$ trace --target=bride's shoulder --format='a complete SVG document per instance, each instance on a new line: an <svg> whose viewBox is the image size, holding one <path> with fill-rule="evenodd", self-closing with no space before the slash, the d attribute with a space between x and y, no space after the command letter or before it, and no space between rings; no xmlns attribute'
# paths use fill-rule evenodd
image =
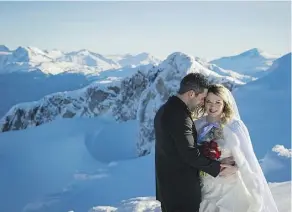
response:
<svg viewBox="0 0 292 212"><path fill-rule="evenodd" d="M245 125L242 120L238 119L233 119L225 126L231 129L232 131L236 132L243 128L245 128Z"/></svg>

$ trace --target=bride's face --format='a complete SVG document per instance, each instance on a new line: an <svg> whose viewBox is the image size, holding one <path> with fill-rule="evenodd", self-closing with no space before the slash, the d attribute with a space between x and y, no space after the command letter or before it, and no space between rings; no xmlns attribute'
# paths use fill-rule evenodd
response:
<svg viewBox="0 0 292 212"><path fill-rule="evenodd" d="M208 93L208 94L205 100L205 109L208 115L214 117L221 117L221 115L223 111L224 106L224 102L222 98L212 93Z"/></svg>

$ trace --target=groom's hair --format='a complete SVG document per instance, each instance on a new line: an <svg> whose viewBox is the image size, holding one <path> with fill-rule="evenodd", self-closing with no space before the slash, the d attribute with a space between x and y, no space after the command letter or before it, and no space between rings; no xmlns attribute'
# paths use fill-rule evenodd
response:
<svg viewBox="0 0 292 212"><path fill-rule="evenodd" d="M204 89L208 89L209 87L209 83L207 79L203 74L197 73L190 73L183 78L180 83L180 87L178 92L179 94L183 94L191 90L192 90L197 94L204 92Z"/></svg>

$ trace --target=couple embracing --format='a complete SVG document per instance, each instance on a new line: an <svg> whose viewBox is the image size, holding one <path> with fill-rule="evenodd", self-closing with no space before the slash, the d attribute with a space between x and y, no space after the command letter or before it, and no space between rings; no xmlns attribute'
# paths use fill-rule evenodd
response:
<svg viewBox="0 0 292 212"><path fill-rule="evenodd" d="M161 212L278 212L278 210L260 166L254 152L248 131L239 114L236 103L230 91L222 85L209 85L207 79L199 73L190 73L182 79L177 95L171 96L165 104L161 106L156 115L154 121L155 134L156 140L155 147L156 199L161 202ZM193 113L199 118L193 120Z"/></svg>

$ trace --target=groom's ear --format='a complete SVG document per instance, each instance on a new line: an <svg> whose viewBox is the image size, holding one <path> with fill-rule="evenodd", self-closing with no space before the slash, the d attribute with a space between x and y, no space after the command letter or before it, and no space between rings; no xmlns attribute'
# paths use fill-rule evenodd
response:
<svg viewBox="0 0 292 212"><path fill-rule="evenodd" d="M199 95L193 90L189 90L191 91L187 91L189 92L189 96L192 97L197 97Z"/></svg>

